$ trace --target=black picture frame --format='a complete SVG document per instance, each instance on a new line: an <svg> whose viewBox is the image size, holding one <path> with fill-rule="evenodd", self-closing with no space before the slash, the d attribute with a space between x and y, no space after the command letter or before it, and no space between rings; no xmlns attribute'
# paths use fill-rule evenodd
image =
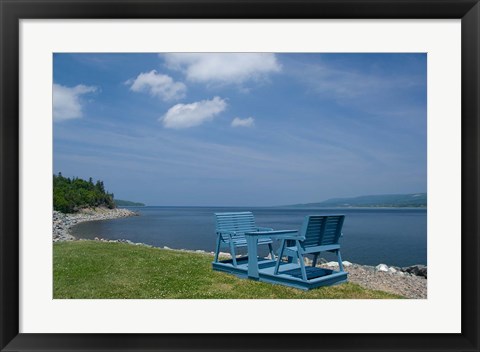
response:
<svg viewBox="0 0 480 352"><path fill-rule="evenodd" d="M104 350L133 351L181 351L200 350L241 351L245 350L354 351L378 350L391 351L479 351L479 215L478 211L479 189L479 159L480 41L480 6L477 0L247 0L123 0L101 1L79 0L0 0L1 30L0 54L1 59L0 88L1 125L0 164L0 224L1 228L0 245L1 266L0 271L0 347L2 351L47 351L52 350L100 351ZM242 336L227 334L19 334L19 112L19 19L75 19L79 18L116 19L188 18L257 19L295 18L300 19L320 18L421 19L461 19L462 139L461 171L462 175L462 210L461 333L457 334L246 334Z"/></svg>

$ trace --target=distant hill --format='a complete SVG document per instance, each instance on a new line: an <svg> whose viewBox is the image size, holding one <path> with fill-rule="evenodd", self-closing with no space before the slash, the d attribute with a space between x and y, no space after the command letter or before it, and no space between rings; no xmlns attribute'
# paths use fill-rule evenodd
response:
<svg viewBox="0 0 480 352"><path fill-rule="evenodd" d="M324 201L316 203L298 204L292 206L297 207L427 207L427 193L415 193L413 194L398 194L376 195L371 195L348 198L334 198Z"/></svg>
<svg viewBox="0 0 480 352"><path fill-rule="evenodd" d="M145 204L144 203L136 202L129 201L125 200L114 199L114 204L115 202L116 206L145 206Z"/></svg>

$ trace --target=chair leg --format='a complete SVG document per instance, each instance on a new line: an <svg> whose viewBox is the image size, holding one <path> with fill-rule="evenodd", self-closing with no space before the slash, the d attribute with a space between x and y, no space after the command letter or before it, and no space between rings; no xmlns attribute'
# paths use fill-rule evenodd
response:
<svg viewBox="0 0 480 352"><path fill-rule="evenodd" d="M272 261L273 260L275 260L275 258L272 244L270 242L268 245Z"/></svg>
<svg viewBox="0 0 480 352"><path fill-rule="evenodd" d="M233 242L230 242L230 250L232 258L233 265L236 266L237 266L237 263L235 250Z"/></svg>
<svg viewBox="0 0 480 352"><path fill-rule="evenodd" d="M220 250L221 240L220 236L218 236L216 245L216 249L214 261L216 264L218 261L218 259Z"/></svg>
<svg viewBox="0 0 480 352"><path fill-rule="evenodd" d="M312 263L312 267L316 267L319 254L320 253L318 253L314 254L314 255Z"/></svg>
<svg viewBox="0 0 480 352"><path fill-rule="evenodd" d="M281 262L283 254L285 247L285 240L282 240L281 248L278 256L274 271L274 275L277 275L279 271L280 262Z"/></svg>
<svg viewBox="0 0 480 352"><path fill-rule="evenodd" d="M308 280L306 272L306 270L303 255L302 255L299 253L298 253L300 265L302 276L303 280L306 281Z"/></svg>
<svg viewBox="0 0 480 352"><path fill-rule="evenodd" d="M296 240L296 244L298 257L299 259L302 276L303 280L306 281L308 280L307 273L306 275L305 263L302 250L300 244L298 240Z"/></svg>
<svg viewBox="0 0 480 352"><path fill-rule="evenodd" d="M339 266L340 271L343 272L344 270L344 269L341 256L340 251L341 250L337 250L336 252L338 260Z"/></svg>

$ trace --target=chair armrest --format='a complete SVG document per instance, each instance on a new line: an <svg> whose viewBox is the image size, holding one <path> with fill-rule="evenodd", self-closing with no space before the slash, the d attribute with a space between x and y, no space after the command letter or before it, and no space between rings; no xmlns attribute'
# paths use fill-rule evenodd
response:
<svg viewBox="0 0 480 352"><path fill-rule="evenodd" d="M286 237L292 236L296 239L299 239L298 235L293 235L298 233L298 231L296 230L275 230L273 231L261 231L247 232L246 231L245 236L252 236L260 238L265 237L269 237L273 239L282 239Z"/></svg>

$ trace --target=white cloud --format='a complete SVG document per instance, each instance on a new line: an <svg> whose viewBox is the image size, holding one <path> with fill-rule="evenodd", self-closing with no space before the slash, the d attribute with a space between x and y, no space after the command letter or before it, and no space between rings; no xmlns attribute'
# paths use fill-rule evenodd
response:
<svg viewBox="0 0 480 352"><path fill-rule="evenodd" d="M250 117L243 119L236 117L232 120L231 125L233 127L253 127L254 125L254 118Z"/></svg>
<svg viewBox="0 0 480 352"><path fill-rule="evenodd" d="M134 79L128 80L125 84L131 85L130 90L137 92L147 91L151 96L158 97L165 101L182 98L185 96L186 86L181 82L175 82L170 76L158 73L155 69L149 72L141 73Z"/></svg>
<svg viewBox="0 0 480 352"><path fill-rule="evenodd" d="M78 85L74 87L68 87L53 83L53 119L56 121L60 121L78 118L82 117L82 105L81 96L85 94L94 92L98 89L93 86Z"/></svg>
<svg viewBox="0 0 480 352"><path fill-rule="evenodd" d="M170 128L179 129L197 126L213 119L218 114L226 109L227 105L226 101L218 97L215 97L211 100L204 100L188 104L178 104L170 108L165 115L160 118L166 128Z"/></svg>
<svg viewBox="0 0 480 352"><path fill-rule="evenodd" d="M280 72L281 66L278 62L275 54L269 53L169 53L160 55L165 61L168 68L183 71L189 81L226 84L231 83L240 84L249 80L262 78L269 73Z"/></svg>

